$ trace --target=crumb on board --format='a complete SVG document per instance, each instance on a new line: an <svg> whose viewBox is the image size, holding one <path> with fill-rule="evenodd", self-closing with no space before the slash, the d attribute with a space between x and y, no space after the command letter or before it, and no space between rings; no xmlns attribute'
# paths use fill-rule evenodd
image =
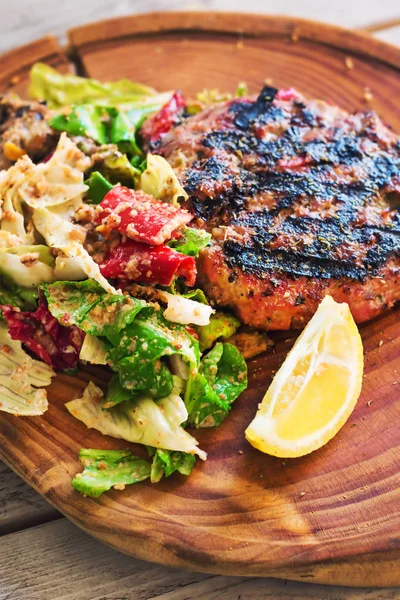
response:
<svg viewBox="0 0 400 600"><path fill-rule="evenodd" d="M384 343L383 340L380 340L378 344L378 347L381 347L383 344Z"/></svg>
<svg viewBox="0 0 400 600"><path fill-rule="evenodd" d="M346 58L345 56L345 65L348 70L350 70L354 69L354 63L351 57L347 56Z"/></svg>
<svg viewBox="0 0 400 600"><path fill-rule="evenodd" d="M304 492L300 492L300 496L302 497L307 493L303 491Z"/></svg>
<svg viewBox="0 0 400 600"><path fill-rule="evenodd" d="M369 87L364 87L363 94L363 100L367 103L372 101L373 97L373 95Z"/></svg>
<svg viewBox="0 0 400 600"><path fill-rule="evenodd" d="M291 39L292 43L295 43L299 41L299 32L296 28L292 31L291 35Z"/></svg>
<svg viewBox="0 0 400 600"><path fill-rule="evenodd" d="M243 40L239 39L237 42L236 46L238 50L242 50L244 47L244 45Z"/></svg>
<svg viewBox="0 0 400 600"><path fill-rule="evenodd" d="M239 455L243 455L243 450L239 450L238 453Z"/></svg>
<svg viewBox="0 0 400 600"><path fill-rule="evenodd" d="M372 402L373 401L368 401L367 403L367 407L370 407Z"/></svg>

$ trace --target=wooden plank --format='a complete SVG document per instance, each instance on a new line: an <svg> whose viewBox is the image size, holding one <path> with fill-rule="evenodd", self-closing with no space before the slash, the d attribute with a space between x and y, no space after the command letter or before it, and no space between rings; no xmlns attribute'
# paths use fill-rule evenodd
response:
<svg viewBox="0 0 400 600"><path fill-rule="evenodd" d="M19 530L41 524L60 517L61 515L37 493L3 463L0 462L0 536Z"/></svg>
<svg viewBox="0 0 400 600"><path fill-rule="evenodd" d="M323 586L267 579L255 579L205 575L154 565L130 558L98 543L63 519L30 530L3 537L0 549L0 600L41 600L53 598L60 600L131 600L135 599L170 600L187 600L192 597L201 600L299 600L363 600L366 596L365 590ZM399 589L368 590L368 600L395 600L398 596Z"/></svg>

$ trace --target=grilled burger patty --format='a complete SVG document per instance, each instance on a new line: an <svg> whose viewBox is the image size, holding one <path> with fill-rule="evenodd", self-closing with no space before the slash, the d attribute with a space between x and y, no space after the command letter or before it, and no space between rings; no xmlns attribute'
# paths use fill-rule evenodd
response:
<svg viewBox="0 0 400 600"><path fill-rule="evenodd" d="M212 234L212 244L200 256L199 282L209 297L218 305L232 308L244 323L265 330L301 328L311 317L326 293L349 304L356 321L361 322L376 316L400 299L400 140L373 112L351 114L319 100L307 100L294 91L264 87L258 97L229 101L205 110L194 116L184 118L157 142L149 144L149 150L167 157L189 195L188 208L197 216L197 226L207 228Z"/></svg>

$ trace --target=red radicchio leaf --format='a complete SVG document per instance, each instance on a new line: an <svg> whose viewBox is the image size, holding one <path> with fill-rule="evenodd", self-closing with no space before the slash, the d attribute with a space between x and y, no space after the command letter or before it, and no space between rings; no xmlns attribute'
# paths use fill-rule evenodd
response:
<svg viewBox="0 0 400 600"><path fill-rule="evenodd" d="M39 297L39 306L35 312L22 312L9 305L1 305L0 307L9 328L9 332L12 339L20 341L32 352L53 368L61 370L75 367L79 360L80 351L85 335L76 325L66 327L61 325L48 309L46 300L42 292Z"/></svg>
<svg viewBox="0 0 400 600"><path fill-rule="evenodd" d="M121 186L116 186L110 190L100 204L96 217L96 223L102 225L102 231L106 234L111 230L115 230L127 235L130 239L152 245L159 245L170 239L174 232L192 220L193 216L187 211L157 200L141 191L137 191Z"/></svg>
<svg viewBox="0 0 400 600"><path fill-rule="evenodd" d="M196 280L197 273L195 259L178 252L167 246L149 246L137 242L129 241L110 251L106 259L100 266L100 271L104 277L113 279L117 278L144 283L153 283L168 286L172 283L174 276L185 278L187 285L193 286Z"/></svg>

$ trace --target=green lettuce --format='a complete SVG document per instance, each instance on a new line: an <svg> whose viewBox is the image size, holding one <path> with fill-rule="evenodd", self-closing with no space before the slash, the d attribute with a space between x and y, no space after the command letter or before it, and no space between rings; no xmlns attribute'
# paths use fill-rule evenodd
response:
<svg viewBox="0 0 400 600"><path fill-rule="evenodd" d="M38 291L37 288L24 288L14 283L3 278L3 281L0 280L0 304L10 305L22 309L20 310L32 311L36 310L37 306Z"/></svg>
<svg viewBox="0 0 400 600"><path fill-rule="evenodd" d="M152 483L157 483L164 477L170 477L175 471L188 477L196 463L196 459L195 455L177 451L172 451L148 447L149 455L152 457L151 472L150 478Z"/></svg>
<svg viewBox="0 0 400 600"><path fill-rule="evenodd" d="M108 103L129 102L136 101L143 98L156 96L156 92L150 87L124 79L116 82L102 82L92 79L77 76L73 74L62 74L44 63L37 63L31 68L29 93L30 97L40 101L46 101L50 108L58 108L74 104L108 105Z"/></svg>
<svg viewBox="0 0 400 600"><path fill-rule="evenodd" d="M141 175L139 183L140 189L156 198L173 205L179 207L181 201L187 200L188 196L184 189L181 185L174 171L166 159L158 155L148 154L146 160L146 168Z"/></svg>
<svg viewBox="0 0 400 600"><path fill-rule="evenodd" d="M197 428L204 427L214 427L220 425L226 417L233 402L247 386L247 366L240 352L231 344L218 342L202 360L197 375L191 375L187 383L185 394L185 401L188 412L188 422Z"/></svg>
<svg viewBox="0 0 400 600"><path fill-rule="evenodd" d="M140 176L140 169L130 162L127 156L117 153L106 157L101 168L102 173L111 184L120 184L130 188L135 188Z"/></svg>
<svg viewBox="0 0 400 600"><path fill-rule="evenodd" d="M207 231L187 227L182 237L178 239L172 240L167 244L179 252L189 256L198 257L200 251L208 246L212 236Z"/></svg>
<svg viewBox="0 0 400 600"><path fill-rule="evenodd" d="M171 393L173 385L173 376L167 365L160 359L179 353L192 370L198 367L200 360L200 355L198 342L188 332L185 326L168 322L154 306L141 300L123 295L109 294L93 281L87 280L82 282L58 282L41 286L47 299L50 312L65 325L76 325L84 331L103 340L108 350L107 360L112 369L118 373L121 386L133 392L147 392L156 398L161 398Z"/></svg>
<svg viewBox="0 0 400 600"><path fill-rule="evenodd" d="M84 392L83 397L69 402L65 405L68 411L76 418L84 423L87 427L95 429L106 435L131 442L164 449L185 452L205 458L205 453L198 448L197 442L182 426L188 417L185 405L180 395L182 388L182 382L175 376L173 389L170 395L156 401L148 394L144 393L129 400L124 401L111 408L104 410L104 394L93 382L89 383Z"/></svg>
<svg viewBox="0 0 400 600"><path fill-rule="evenodd" d="M113 488L117 490L124 490L126 485L139 482L150 478L152 483L157 483L164 477L170 477L175 471L185 475L190 475L196 461L195 456L187 453L150 448L149 454L153 457L152 463L131 454L129 450L111 450L81 449L79 453L79 460L84 468L83 472L77 474L72 481L72 486L83 495L96 498Z"/></svg>
<svg viewBox="0 0 400 600"><path fill-rule="evenodd" d="M151 466L148 461L132 455L128 450L109 450L81 449L79 455L79 459L84 468L83 473L78 473L72 481L72 486L78 491L84 495L96 498L113 487L114 488L120 490L124 489L126 485L142 481L149 478L151 473Z"/></svg>
<svg viewBox="0 0 400 600"><path fill-rule="evenodd" d="M149 391L152 396L159 398L169 394L172 389L173 382L171 372L161 358L179 353L192 369L196 368L199 362L199 350L198 343L188 332L185 326L168 322L160 313L151 308L146 308L124 330L122 336L115 336L110 340L113 346L108 355L111 367L118 372L122 386L133 391Z"/></svg>
<svg viewBox="0 0 400 600"><path fill-rule="evenodd" d="M148 115L157 111L170 99L171 93L158 94L151 88L125 80L111 83L101 83L93 79L83 78L70 74L63 75L46 65L38 63L31 69L31 82L29 93L33 98L46 101L50 108L62 109L59 114L54 115L49 121L49 125L56 130L65 132L73 136L82 136L91 138L100 145L116 144L121 152L133 155L142 155L136 137L137 132ZM66 106L71 107L69 114L64 111Z"/></svg>
<svg viewBox="0 0 400 600"><path fill-rule="evenodd" d="M107 144L109 140L106 123L104 119L105 113L103 107L88 105L73 106L69 114L59 114L51 118L48 122L51 127L56 130L65 132L73 136L85 136L94 140L99 144Z"/></svg>
<svg viewBox="0 0 400 600"><path fill-rule="evenodd" d="M103 407L104 409L108 409L113 407L120 403L132 398L132 392L122 387L120 383L118 374L115 373L109 382L106 395L104 400Z"/></svg>
<svg viewBox="0 0 400 600"><path fill-rule="evenodd" d="M65 325L76 325L88 334L104 337L119 335L122 329L135 318L139 311L143 309L146 303L144 301L120 294L107 294L96 281L90 280L75 282L66 282L61 281L50 284L44 284L42 288L47 299L50 312Z"/></svg>
<svg viewBox="0 0 400 600"><path fill-rule="evenodd" d="M197 328L200 346L200 350L203 351L211 348L215 341L219 339L226 339L232 336L236 332L240 325L240 321L232 315L221 311L218 311L210 316L210 324Z"/></svg>
<svg viewBox="0 0 400 600"><path fill-rule="evenodd" d="M85 182L88 187L86 194L86 198L94 204L98 204L102 202L107 193L114 187L99 171L94 171L90 176Z"/></svg>

